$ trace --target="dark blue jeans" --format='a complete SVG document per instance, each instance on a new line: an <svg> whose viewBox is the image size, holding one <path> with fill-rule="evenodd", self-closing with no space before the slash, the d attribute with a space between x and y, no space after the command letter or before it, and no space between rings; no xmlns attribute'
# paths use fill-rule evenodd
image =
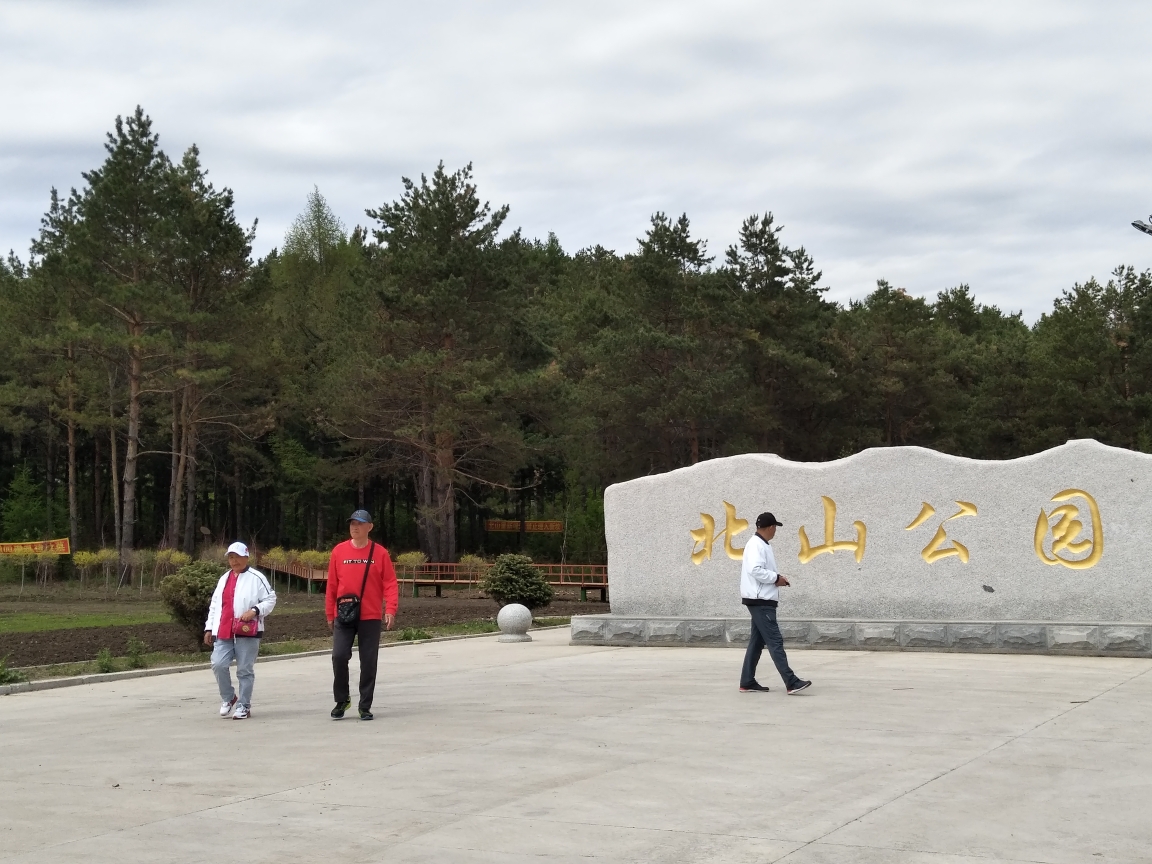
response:
<svg viewBox="0 0 1152 864"><path fill-rule="evenodd" d="M765 605L746 606L751 616L751 635L747 648L741 675L741 686L746 686L756 682L756 670L764 647L767 647L774 664L786 687L790 688L800 680L790 668L784 648L782 636L776 620L777 608Z"/></svg>

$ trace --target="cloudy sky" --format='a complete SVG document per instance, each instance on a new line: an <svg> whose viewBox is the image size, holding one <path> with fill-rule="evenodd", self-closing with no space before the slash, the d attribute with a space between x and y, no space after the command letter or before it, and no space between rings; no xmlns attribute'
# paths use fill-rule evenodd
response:
<svg viewBox="0 0 1152 864"><path fill-rule="evenodd" d="M1061 290L1122 263L1152 267L1152 240L1128 225L1152 211L1152 2L1092 2L681 2L450 2L65 2L0 0L0 246L24 256L53 185L66 191L103 160L102 142L115 117L143 105L171 156L196 142L216 184L233 187L242 219L260 218L257 253L274 248L315 184L348 226L368 221L362 211L398 196L401 177L472 162L483 197L511 205L510 223L539 238L553 230L569 251L596 244L631 251L653 212L688 213L696 232L720 256L746 214L770 209L785 226L785 243L805 246L823 271L833 300L863 298L881 277L922 296L966 281L980 300L1036 318Z"/></svg>

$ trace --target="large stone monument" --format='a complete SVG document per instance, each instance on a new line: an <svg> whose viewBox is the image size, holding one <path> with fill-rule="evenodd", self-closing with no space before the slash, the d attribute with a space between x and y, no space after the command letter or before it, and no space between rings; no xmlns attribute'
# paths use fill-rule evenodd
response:
<svg viewBox="0 0 1152 864"><path fill-rule="evenodd" d="M821 647L1056 652L1149 656L1152 652L1152 456L1107 446L1092 440L1077 440L1035 455L1007 461L971 460L916 447L878 448L828 463L796 463L771 455L751 454L707 461L684 469L610 486L604 495L612 614L573 618L572 639L577 644L706 644L744 646L750 620L739 599L739 560L757 514L770 509L783 524L773 542L779 569L794 581L782 590L779 618L789 644Z"/></svg>

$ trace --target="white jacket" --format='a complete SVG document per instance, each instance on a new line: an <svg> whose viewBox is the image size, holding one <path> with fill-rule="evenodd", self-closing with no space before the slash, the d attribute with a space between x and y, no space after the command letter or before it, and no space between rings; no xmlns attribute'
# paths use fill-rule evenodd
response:
<svg viewBox="0 0 1152 864"><path fill-rule="evenodd" d="M251 567L238 575L235 591L233 614L235 620L250 609L256 608L258 612L259 632L264 632L264 619L273 609L276 603L276 595L264 574ZM214 591L204 629L216 635L220 624L223 593L230 570L222 575Z"/></svg>
<svg viewBox="0 0 1152 864"><path fill-rule="evenodd" d="M753 599L779 601L779 589L776 583L778 574L772 546L758 534L754 534L745 545L742 558L740 590L742 599Z"/></svg>

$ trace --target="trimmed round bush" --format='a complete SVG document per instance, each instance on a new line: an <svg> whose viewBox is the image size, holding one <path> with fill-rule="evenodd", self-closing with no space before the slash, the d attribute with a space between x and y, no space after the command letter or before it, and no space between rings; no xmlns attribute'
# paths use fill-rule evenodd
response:
<svg viewBox="0 0 1152 864"><path fill-rule="evenodd" d="M160 582L160 593L163 601L174 619L182 626L202 645L202 636L213 592L223 571L219 565L205 561L197 561L183 566Z"/></svg>
<svg viewBox="0 0 1152 864"><path fill-rule="evenodd" d="M542 573L532 566L532 559L527 556L512 554L499 555L480 584L481 590L485 592L501 606L514 603L533 609L547 606L553 599L553 589Z"/></svg>

